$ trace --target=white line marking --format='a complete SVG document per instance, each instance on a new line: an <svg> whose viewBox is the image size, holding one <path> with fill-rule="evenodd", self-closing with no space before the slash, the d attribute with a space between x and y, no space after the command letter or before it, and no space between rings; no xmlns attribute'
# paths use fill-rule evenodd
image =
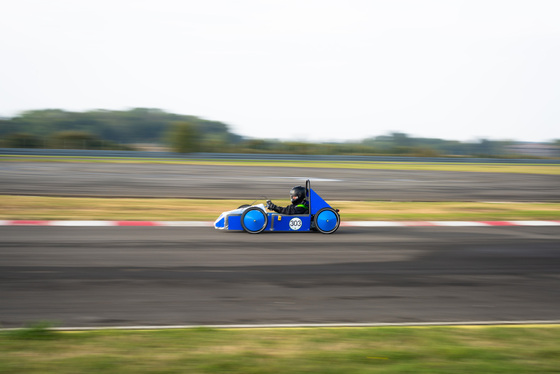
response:
<svg viewBox="0 0 560 374"><path fill-rule="evenodd" d="M176 227L213 227L213 222L207 221L157 221L157 224L161 226Z"/></svg>
<svg viewBox="0 0 560 374"><path fill-rule="evenodd" d="M115 226L114 221L102 221L84 220L82 221L50 221L50 226L65 226L72 227L70 226L83 227L96 227Z"/></svg>
<svg viewBox="0 0 560 374"><path fill-rule="evenodd" d="M440 226L459 227L478 227L489 226L489 224L483 222L473 221L429 221L436 226Z"/></svg>
<svg viewBox="0 0 560 374"><path fill-rule="evenodd" d="M337 179L317 178L296 177L267 177L270 179L279 179L296 180L300 180L302 181L309 180L312 182L340 182L344 180Z"/></svg>
<svg viewBox="0 0 560 374"><path fill-rule="evenodd" d="M514 224L518 226L560 226L560 221L506 221L513 224Z"/></svg>
<svg viewBox="0 0 560 374"><path fill-rule="evenodd" d="M341 221L341 226L350 227L400 227L405 225L401 222L395 221L348 221L350 222Z"/></svg>

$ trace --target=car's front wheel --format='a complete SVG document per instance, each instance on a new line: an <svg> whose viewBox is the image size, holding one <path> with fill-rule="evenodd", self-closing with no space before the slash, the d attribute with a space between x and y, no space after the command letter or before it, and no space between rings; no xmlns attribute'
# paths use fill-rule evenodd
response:
<svg viewBox="0 0 560 374"><path fill-rule="evenodd" d="M241 224L244 230L249 233L253 234L257 234L263 231L267 227L268 219L268 215L261 209L257 207L247 208L242 214L241 219Z"/></svg>

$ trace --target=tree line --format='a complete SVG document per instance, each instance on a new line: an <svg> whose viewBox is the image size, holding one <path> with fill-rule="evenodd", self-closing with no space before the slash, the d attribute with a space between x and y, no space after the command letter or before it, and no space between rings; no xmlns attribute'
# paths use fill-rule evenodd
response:
<svg viewBox="0 0 560 374"><path fill-rule="evenodd" d="M0 145L6 147L73 148L102 149L133 149L132 144L141 143L170 143L175 128L183 126L189 126L196 130L199 137L198 141L209 144L218 142L229 143L235 143L241 141L242 137L229 132L228 128L224 123L206 120L193 116L170 113L158 109L146 108L137 108L125 111L98 110L82 112L73 112L55 109L27 111L13 118L0 119Z"/></svg>
<svg viewBox="0 0 560 374"><path fill-rule="evenodd" d="M318 143L245 138L230 131L227 125L221 122L206 120L195 116L175 114L152 108L135 108L123 111L98 110L82 112L73 112L57 109L37 110L24 112L16 117L0 119L0 147L72 149L105 149L134 150L134 144L146 143L167 145L172 151L184 153L201 152L324 154L343 155L401 155L426 157L445 156L464 156L497 157L517 156L510 146L515 142L481 139L474 142L464 142L432 138L419 138L411 137L404 133L396 132L353 142ZM560 140L550 144L552 148L560 146Z"/></svg>

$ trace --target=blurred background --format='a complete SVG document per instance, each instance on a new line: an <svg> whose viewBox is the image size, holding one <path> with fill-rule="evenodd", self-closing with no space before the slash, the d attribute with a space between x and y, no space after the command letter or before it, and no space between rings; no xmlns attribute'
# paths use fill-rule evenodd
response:
<svg viewBox="0 0 560 374"><path fill-rule="evenodd" d="M76 2L68 0L24 0L3 5L0 34L3 68L0 72L0 142L3 147L162 149L215 152L376 153L427 155L467 155L556 157L560 135L558 103L560 96L560 24L556 21L560 6L556 0L426 1L273 1L243 0L233 3L225 0L195 1L161 0Z"/></svg>
<svg viewBox="0 0 560 374"><path fill-rule="evenodd" d="M462 141L433 138L412 137L404 133L396 132L364 139L359 141L332 142L294 141L245 137L232 132L226 123L206 120L194 116L169 113L158 109L136 108L124 111L97 110L85 112L71 112L58 109L27 111L15 117L0 119L0 147L13 148L42 148L65 149L163 151L183 153L203 152L304 154L313 155L386 155L432 157L453 157L462 156L504 158L556 158L560 156L560 140L548 142L533 142L479 139L475 141Z"/></svg>
<svg viewBox="0 0 560 374"><path fill-rule="evenodd" d="M0 267L0 325L15 327L46 319L67 326L109 326L271 323L549 321L558 320L560 161L560 2L553 0L393 0L207 0L95 0L21 0L2 3L0 30ZM448 226L399 227L344 226L333 235L267 232L260 236L217 231L212 227L114 227L103 220L206 220L240 205L225 199L288 198L289 189L308 180L326 201L343 200L359 219L375 221L383 211L394 213L393 205L371 208L361 202L401 202L401 221L452 221ZM55 149L94 150L103 157L118 149L121 159L85 159L78 152L67 158L49 159ZM132 151L169 152L183 160L129 160ZM216 153L257 155L249 162L218 163ZM364 163L344 156L405 156L398 165L372 158ZM323 155L326 162L295 168L302 155ZM53 219L85 221L80 227L48 225ZM291 156L271 166L260 162L265 155ZM21 150L40 152L41 157L17 157ZM426 165L429 157L448 157L436 165ZM498 224L463 223L471 217ZM411 220L409 204L422 202ZM447 204L447 211L434 213L435 207Z"/></svg>

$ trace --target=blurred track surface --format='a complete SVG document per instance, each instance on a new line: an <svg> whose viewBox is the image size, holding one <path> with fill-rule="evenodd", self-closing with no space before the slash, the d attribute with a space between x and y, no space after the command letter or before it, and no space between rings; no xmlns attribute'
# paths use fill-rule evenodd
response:
<svg viewBox="0 0 560 374"><path fill-rule="evenodd" d="M19 327L26 323L43 320L57 321L60 326L112 326L202 324L384 322L441 322L495 320L560 320L560 232L558 227L414 228L341 228L334 236L311 233L264 233L257 235L216 231L211 228L116 227L108 228L48 227L0 227L0 324L4 327Z"/></svg>
<svg viewBox="0 0 560 374"><path fill-rule="evenodd" d="M560 176L551 175L429 171L368 170L346 169L271 167L214 166L150 164L43 163L20 162L16 163L0 163L0 194L50 195L55 196L143 197L215 198L258 200L264 195L272 199L288 199L288 190L295 185L304 185L306 179L311 179L313 188L327 200L443 201L528 201L555 202L560 201Z"/></svg>

